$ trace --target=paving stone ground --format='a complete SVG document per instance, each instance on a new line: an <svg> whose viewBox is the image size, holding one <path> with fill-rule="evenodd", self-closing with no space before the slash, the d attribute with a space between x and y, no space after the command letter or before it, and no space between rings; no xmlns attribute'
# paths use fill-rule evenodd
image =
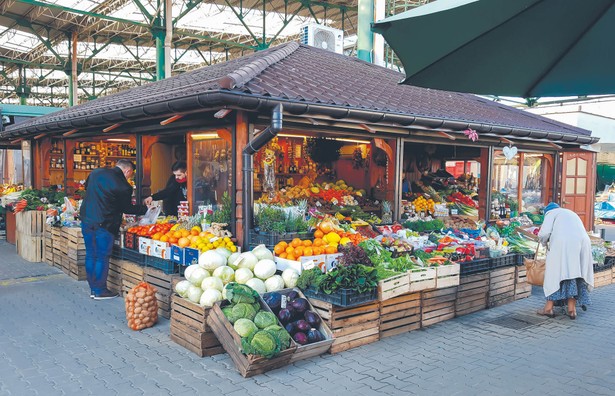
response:
<svg viewBox="0 0 615 396"><path fill-rule="evenodd" d="M615 395L615 314L615 285L599 288L592 294L593 304L574 321L560 314L554 319L538 320L538 324L519 330L513 330L490 322L506 315L532 315L543 303L542 290L536 289L532 297L503 306L447 321L421 330L387 338L375 343L338 354L313 358L252 378L244 379L236 371L227 354L201 359L169 340L169 320L163 319L153 328L138 332L127 329L123 300L96 301L89 299L87 283L75 281L45 264L25 262L15 254L13 245L0 240L0 395L192 395L213 392L227 396L244 395L289 395L293 394L368 395Z"/></svg>

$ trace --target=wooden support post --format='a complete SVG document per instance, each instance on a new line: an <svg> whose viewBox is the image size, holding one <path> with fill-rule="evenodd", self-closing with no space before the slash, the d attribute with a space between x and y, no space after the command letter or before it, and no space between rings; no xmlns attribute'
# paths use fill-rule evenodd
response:
<svg viewBox="0 0 615 396"><path fill-rule="evenodd" d="M157 143L159 139L158 136L153 136L143 135L141 139L142 143L141 152L142 152L141 165L143 170L142 185L142 191L143 197L148 197L151 193L151 159L152 149L155 143Z"/></svg>
<svg viewBox="0 0 615 396"><path fill-rule="evenodd" d="M244 186L243 175L243 169L245 165L243 162L243 148L248 144L249 138L249 125L247 112L242 111L238 111L236 118L235 143L234 153L235 157L235 198L236 205L235 210L236 225L235 226L235 235L238 240L238 245L241 246L248 242L243 240L244 230L243 208L245 203L243 201L243 190Z"/></svg>

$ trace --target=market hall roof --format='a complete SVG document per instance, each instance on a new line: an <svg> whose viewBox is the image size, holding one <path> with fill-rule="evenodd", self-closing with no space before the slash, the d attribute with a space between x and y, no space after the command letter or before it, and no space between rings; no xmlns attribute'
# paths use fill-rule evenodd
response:
<svg viewBox="0 0 615 396"><path fill-rule="evenodd" d="M514 136L576 144L591 144L597 141L589 131L542 117L470 94L442 91L397 84L404 77L401 73L353 58L320 49L291 42L237 59L181 74L177 76L131 89L12 126L0 134L0 139L12 139L44 133L59 133L75 129L102 128L112 124L125 123L226 106L254 111L268 110L278 103L283 103L285 112L303 115L324 115L339 119L362 120L366 124L383 122L411 127L441 128L460 131L469 127L483 133L505 136Z"/></svg>

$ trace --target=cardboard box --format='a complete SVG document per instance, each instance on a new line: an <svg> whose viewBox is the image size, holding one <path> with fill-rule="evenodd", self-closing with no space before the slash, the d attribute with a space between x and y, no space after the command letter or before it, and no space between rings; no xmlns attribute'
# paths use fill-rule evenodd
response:
<svg viewBox="0 0 615 396"><path fill-rule="evenodd" d="M170 259L171 255L171 251L170 247L171 245L169 243L155 240L152 240L151 245L150 255L161 258L166 259Z"/></svg>
<svg viewBox="0 0 615 396"><path fill-rule="evenodd" d="M303 256L298 259L300 260L294 261L290 260L281 258L276 256L274 259L277 269L281 271L285 270L287 268L292 268L301 273L303 269L309 269L318 266L324 272L326 265L326 259L327 255L317 255L313 256Z"/></svg>
<svg viewBox="0 0 615 396"><path fill-rule="evenodd" d="M181 248L175 245L171 245L170 252L170 260L182 265L187 266L193 264L197 264L200 253L198 249L191 248L187 247L185 248Z"/></svg>
<svg viewBox="0 0 615 396"><path fill-rule="evenodd" d="M325 264L326 272L328 272L335 268L337 265L338 258L342 256L342 253L336 253L334 254L327 254L326 257Z"/></svg>
<svg viewBox="0 0 615 396"><path fill-rule="evenodd" d="M138 240L138 250L140 254L149 255L151 255L151 251L152 245L153 240L150 239L145 237L139 237Z"/></svg>

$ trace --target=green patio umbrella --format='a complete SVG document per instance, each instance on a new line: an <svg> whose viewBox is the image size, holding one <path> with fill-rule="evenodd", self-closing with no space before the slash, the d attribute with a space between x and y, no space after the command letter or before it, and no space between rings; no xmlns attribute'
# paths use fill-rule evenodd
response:
<svg viewBox="0 0 615 396"><path fill-rule="evenodd" d="M615 0L440 0L385 19L374 24L373 31L382 34L403 64L406 76L402 83L436 89L506 96L538 97L615 94Z"/></svg>

